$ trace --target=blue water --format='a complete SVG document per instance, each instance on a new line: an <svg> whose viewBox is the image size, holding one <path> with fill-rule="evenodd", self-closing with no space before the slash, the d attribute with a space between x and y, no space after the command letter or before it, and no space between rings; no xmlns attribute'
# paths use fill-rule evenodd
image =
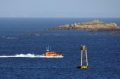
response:
<svg viewBox="0 0 120 79"><path fill-rule="evenodd" d="M69 31L68 30L62 31L57 31L51 32L44 29L51 27L56 27L60 25L76 23L81 22L91 21L98 18L45 18L0 18L0 56L7 56L19 54L26 54L30 53L31 54L40 55L44 54L46 50L46 46L51 45L52 50L56 51L57 52L63 52L64 54L64 58L27 58L23 57L23 58L19 57L13 58L0 58L0 79L120 79L120 35L116 35L110 36L109 34L103 35L100 34L96 35L91 35L91 32L83 31L77 31L73 30ZM89 67L87 70L77 69L76 67L80 65L80 52L79 47L82 45L86 45L88 50L88 61ZM99 18L99 20L107 22L114 22L118 24L120 27L120 19L118 18ZM37 33L46 34L43 36L26 36L27 33Z"/></svg>

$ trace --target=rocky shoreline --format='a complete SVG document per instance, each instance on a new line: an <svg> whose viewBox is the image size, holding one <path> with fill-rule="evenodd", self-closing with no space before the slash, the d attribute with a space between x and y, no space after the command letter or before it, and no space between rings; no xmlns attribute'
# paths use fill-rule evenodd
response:
<svg viewBox="0 0 120 79"><path fill-rule="evenodd" d="M77 23L71 24L61 25L57 27L51 28L47 28L47 30L52 30L50 31L59 30L83 30L96 31L120 31L120 27L116 25L118 24L114 23L107 23L97 20L93 20L95 21L87 22Z"/></svg>

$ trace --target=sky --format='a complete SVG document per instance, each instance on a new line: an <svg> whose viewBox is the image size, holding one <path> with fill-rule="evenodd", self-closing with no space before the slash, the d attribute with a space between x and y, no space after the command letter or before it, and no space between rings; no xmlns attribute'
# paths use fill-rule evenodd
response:
<svg viewBox="0 0 120 79"><path fill-rule="evenodd" d="M96 17L103 18L120 18L120 0L0 0L0 17L40 17L44 18L43 17L47 18L51 17L56 18L92 18Z"/></svg>

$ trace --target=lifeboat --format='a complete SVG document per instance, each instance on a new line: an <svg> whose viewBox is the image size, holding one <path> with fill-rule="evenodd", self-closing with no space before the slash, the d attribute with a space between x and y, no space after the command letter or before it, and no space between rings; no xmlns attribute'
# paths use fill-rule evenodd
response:
<svg viewBox="0 0 120 79"><path fill-rule="evenodd" d="M52 57L50 56L57 57L63 57L63 54L58 53L50 50L50 49L49 45L47 48L46 46L46 51L45 56L46 56L50 57L48 56Z"/></svg>

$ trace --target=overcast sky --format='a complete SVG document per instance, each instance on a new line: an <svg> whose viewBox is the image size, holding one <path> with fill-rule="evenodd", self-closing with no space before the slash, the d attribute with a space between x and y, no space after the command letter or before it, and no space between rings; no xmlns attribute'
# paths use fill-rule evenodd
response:
<svg viewBox="0 0 120 79"><path fill-rule="evenodd" d="M76 17L74 18L78 17L81 18L98 17L102 18L111 17L120 18L120 0L0 0L0 17L55 17L59 18L68 17Z"/></svg>

